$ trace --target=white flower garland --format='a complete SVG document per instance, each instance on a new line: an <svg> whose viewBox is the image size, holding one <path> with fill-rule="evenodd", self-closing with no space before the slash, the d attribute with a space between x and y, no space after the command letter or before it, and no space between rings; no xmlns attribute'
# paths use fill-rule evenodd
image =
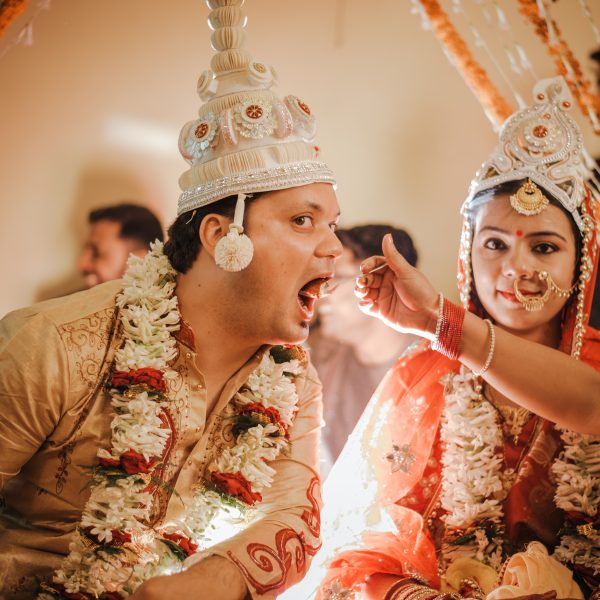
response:
<svg viewBox="0 0 600 600"><path fill-rule="evenodd" d="M445 378L446 392L440 434L443 445L441 506L446 512L444 519L447 527L459 530L457 539L444 543L442 548L444 559L449 563L460 557L472 558L498 569L502 561L501 532L503 515L502 502L505 496L501 472L502 460L496 451L502 444L502 435L496 421L496 412L488 402L482 401L481 393L475 389L476 379L472 372L466 371ZM487 536L491 525L498 535Z"/></svg>
<svg viewBox="0 0 600 600"><path fill-rule="evenodd" d="M576 433L562 429L561 436L565 444L564 450L552 466L552 472L556 478L557 484L555 502L557 506L567 512L574 511L589 517L590 525L583 524L562 536L560 545L555 549L555 556L563 562L580 564L589 569L596 575L600 572L600 532L592 525L598 518L598 510L600 506L600 437Z"/></svg>
<svg viewBox="0 0 600 600"><path fill-rule="evenodd" d="M447 512L443 517L448 528L456 528L457 534L444 542L442 550L446 566L460 557L473 558L498 570L502 564L503 506L512 477L503 477L502 460L497 451L504 443L495 408L483 398L477 377L463 368L460 373L448 375L442 382L445 386L445 402L440 435L443 443L441 507ZM561 562L581 565L592 570L595 576L600 572L600 523L595 527L600 506L600 437L580 434L562 429L564 449L551 468L557 482L555 505L566 512L575 512L587 516L589 521L564 533L554 555Z"/></svg>
<svg viewBox="0 0 600 600"><path fill-rule="evenodd" d="M116 414L111 424L112 434L110 451L103 449L98 450L100 466L92 475L92 490L69 554L55 574L54 585L44 585L40 598L64 598L63 591L88 597L122 598L133 593L142 582L153 576L181 571L183 560L197 549L211 545L210 526L233 506L239 509L262 499L260 492L272 485L275 470L269 465L288 444L287 433L292 424L297 408L298 397L294 380L304 369L297 358L276 361L272 352L266 354L233 401L242 414L249 410L233 447L224 449L208 470L242 485L249 496L235 496L224 483L199 481L194 487L193 499L181 520L167 524L159 532L146 525L152 505L152 496L147 490L152 474L152 468L163 456L171 432L163 426L159 415L170 401L162 391L163 380L180 376L168 366L177 354L176 342L171 333L179 329L180 317L174 292L176 274L162 250L163 246L157 241L143 260L133 256L129 259L124 288L116 303L120 307L125 341L115 356L115 369L126 376L156 369L154 384L142 385L137 379L130 387L115 387L115 379L110 393ZM119 466L129 453L142 465L137 472L122 471Z"/></svg>

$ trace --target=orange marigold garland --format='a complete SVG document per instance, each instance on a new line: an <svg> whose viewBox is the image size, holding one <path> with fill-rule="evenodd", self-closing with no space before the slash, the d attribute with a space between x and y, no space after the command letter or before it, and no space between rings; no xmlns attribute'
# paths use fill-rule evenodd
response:
<svg viewBox="0 0 600 600"><path fill-rule="evenodd" d="M427 16L433 31L436 36L455 60L457 68L482 105L487 115L499 126L512 114L513 108L501 94L489 78L486 72L473 56L465 42L449 20L448 16L437 0L419 0Z"/></svg>
<svg viewBox="0 0 600 600"><path fill-rule="evenodd" d="M547 48L553 58L559 74L564 76L583 113L589 117L595 133L600 135L600 101L591 90L591 84L584 76L580 65L573 53L563 38L555 21L550 18L556 40L554 44L548 30L548 24L545 18L540 14L537 0L519 0L519 11L530 21L534 28L535 32ZM564 60L568 62L574 74L570 75L565 65Z"/></svg>
<svg viewBox="0 0 600 600"><path fill-rule="evenodd" d="M28 0L5 0L0 2L0 38L8 27L26 8Z"/></svg>

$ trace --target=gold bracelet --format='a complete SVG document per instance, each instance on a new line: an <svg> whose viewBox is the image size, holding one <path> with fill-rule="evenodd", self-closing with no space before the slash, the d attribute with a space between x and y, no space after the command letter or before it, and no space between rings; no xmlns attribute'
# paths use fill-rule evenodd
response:
<svg viewBox="0 0 600 600"><path fill-rule="evenodd" d="M436 590L422 585L413 583L405 586L398 590L389 600L423 600L426 598L434 598L438 593Z"/></svg>
<svg viewBox="0 0 600 600"><path fill-rule="evenodd" d="M474 370L472 371L475 376L478 377L482 376L489 368L491 364L494 355L495 347L495 331L492 322L488 319L483 320L487 324L489 331L489 336L490 342L488 355L486 360L481 370L478 371Z"/></svg>

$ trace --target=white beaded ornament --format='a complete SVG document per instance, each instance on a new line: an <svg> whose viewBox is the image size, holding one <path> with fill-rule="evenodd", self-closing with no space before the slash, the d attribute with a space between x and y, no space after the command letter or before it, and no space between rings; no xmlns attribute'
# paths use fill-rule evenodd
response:
<svg viewBox="0 0 600 600"><path fill-rule="evenodd" d="M230 224L228 233L219 240L215 247L215 261L218 266L224 270L230 272L237 272L246 268L250 263L253 257L253 244L249 237L244 233L243 222L246 195L239 192L235 210L234 221Z"/></svg>

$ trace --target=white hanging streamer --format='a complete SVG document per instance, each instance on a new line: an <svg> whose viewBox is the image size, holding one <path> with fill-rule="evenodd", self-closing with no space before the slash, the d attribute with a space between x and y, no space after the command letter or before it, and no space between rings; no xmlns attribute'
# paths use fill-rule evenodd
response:
<svg viewBox="0 0 600 600"><path fill-rule="evenodd" d="M508 40L503 46L507 55L513 71L519 75L523 75L528 71L531 75L531 81L527 82L528 86L539 80L528 57L523 47L519 44L502 8L499 4L497 0L493 0L492 3L494 7L497 19L497 23L500 29L505 33Z"/></svg>
<svg viewBox="0 0 600 600"><path fill-rule="evenodd" d="M483 36L479 32L473 23L468 19L468 25L474 37L475 43L476 46L483 49L496 69L500 76L508 86L516 101L519 108L525 108L526 104L518 92L510 78L506 74L500 63L491 51ZM483 10L484 6L481 0L473 0L473 2ZM492 28L494 24L490 23L488 27Z"/></svg>
<svg viewBox="0 0 600 600"><path fill-rule="evenodd" d="M515 50L516 42L513 34L505 14L501 7L496 1L488 2L485 0L473 0L473 3L477 5L483 14L484 18L489 30L493 31L494 35L500 35L509 40L501 42L504 52L506 55L510 69L514 74L521 75L529 62L526 57L525 65L521 60L524 53L521 53ZM518 108L525 108L526 104L513 83L514 78L510 78L506 73L504 68L490 49L484 38L472 23L468 23L474 37L476 46L482 48L486 53L501 77L508 86L517 103ZM518 56L519 60L515 57Z"/></svg>
<svg viewBox="0 0 600 600"><path fill-rule="evenodd" d="M596 24L594 20L593 16L585 0L579 0L582 9L589 22L593 32L596 39L596 42L600 44L600 30Z"/></svg>
<svg viewBox="0 0 600 600"><path fill-rule="evenodd" d="M412 6L410 10L410 14L415 14L419 16L421 21L421 26L424 31L431 31L431 24L427 15L424 8L418 0L411 0Z"/></svg>
<svg viewBox="0 0 600 600"><path fill-rule="evenodd" d="M452 5L454 14L455 13L460 13L464 12L464 11L461 0L452 0Z"/></svg>

